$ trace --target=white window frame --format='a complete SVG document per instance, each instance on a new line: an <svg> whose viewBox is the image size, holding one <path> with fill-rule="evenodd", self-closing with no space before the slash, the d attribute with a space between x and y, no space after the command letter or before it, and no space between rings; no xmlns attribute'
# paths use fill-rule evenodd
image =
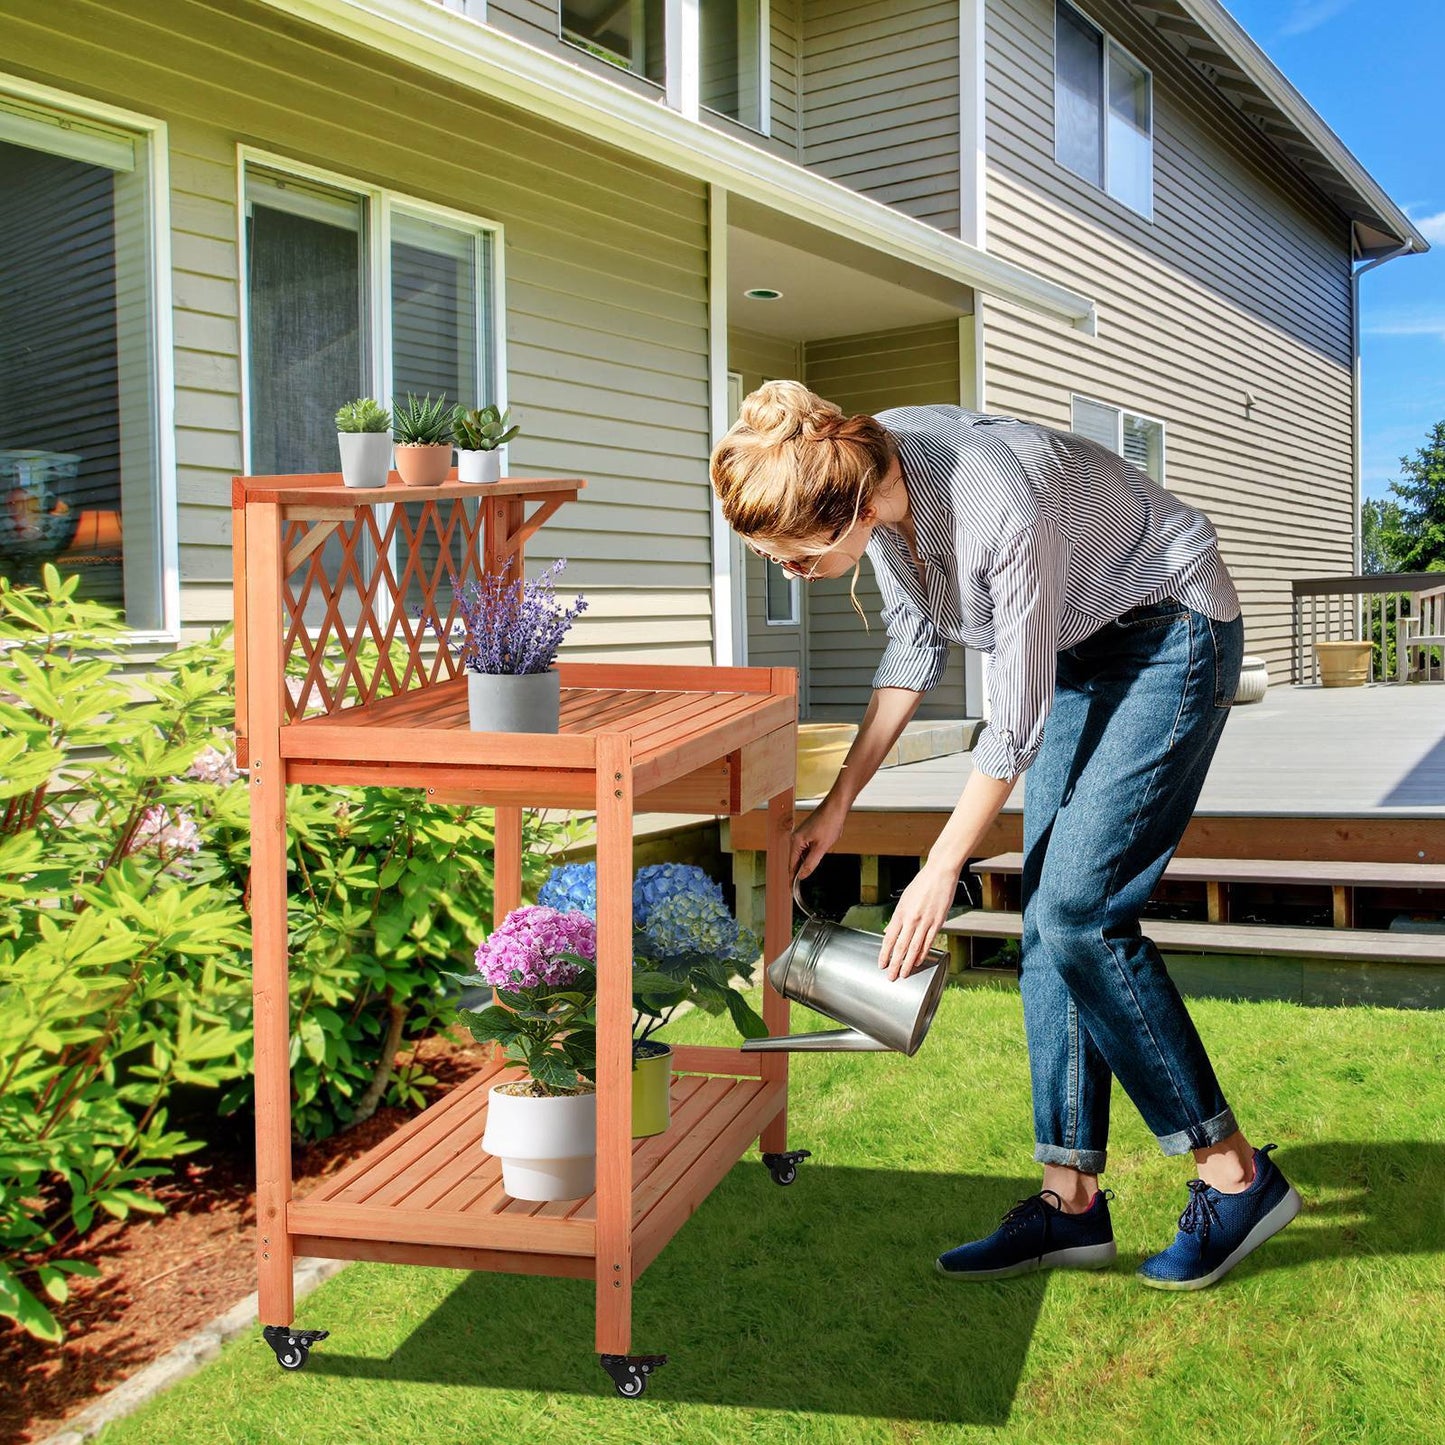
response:
<svg viewBox="0 0 1445 1445"><path fill-rule="evenodd" d="M501 409L508 407L505 312L504 229L500 222L419 199L394 189L377 186L285 156L241 144L237 148L237 242L240 261L240 322L241 400L244 472L251 473L251 451L248 263L246 245L246 175L251 166L322 184L362 198L367 202L362 240L368 299L366 354L372 395L389 407L393 385L390 305L391 211L477 230L479 276L483 232L491 237L492 297L479 296L477 375L483 377L484 347L489 347L495 369L495 395L476 400L494 402ZM505 475L506 448L502 458ZM490 301L490 318L485 314Z"/></svg>
<svg viewBox="0 0 1445 1445"><path fill-rule="evenodd" d="M1074 429L1074 414L1075 404L1080 401L1115 414L1115 439L1112 450L1123 456L1123 430L1126 417L1141 422L1158 427L1160 436L1160 477L1156 479L1161 486L1167 486L1168 424L1164 418L1156 416L1081 393L1070 392L1070 430Z"/></svg>
<svg viewBox="0 0 1445 1445"><path fill-rule="evenodd" d="M159 536L161 629L130 629L123 640L140 646L179 643L181 627L177 476L176 457L174 311L167 123L151 117L0 72L0 93L51 111L131 131L146 146L148 282L152 307L150 340L154 357L153 431Z"/></svg>
<svg viewBox="0 0 1445 1445"><path fill-rule="evenodd" d="M1072 0L1054 0L1051 21L1053 36L1053 90L1054 102L1055 162L1070 174L1099 190L1135 216L1151 224L1154 220L1155 92L1153 70ZM1081 21L1101 35L1103 56L1101 111L1103 130L1103 180L1100 186L1068 165L1059 155L1061 135L1058 120L1058 4L1065 4ZM1110 190L1109 112L1111 45L1116 47L1144 72L1148 83L1150 169L1148 210L1140 210Z"/></svg>

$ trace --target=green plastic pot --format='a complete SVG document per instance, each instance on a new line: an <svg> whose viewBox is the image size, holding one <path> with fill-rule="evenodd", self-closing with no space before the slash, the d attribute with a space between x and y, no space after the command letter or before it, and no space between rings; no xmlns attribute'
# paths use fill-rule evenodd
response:
<svg viewBox="0 0 1445 1445"><path fill-rule="evenodd" d="M632 1086L632 1137L637 1138L649 1137L665 1131L670 1123L670 1090L673 1056L671 1047L656 1042L634 1043Z"/></svg>

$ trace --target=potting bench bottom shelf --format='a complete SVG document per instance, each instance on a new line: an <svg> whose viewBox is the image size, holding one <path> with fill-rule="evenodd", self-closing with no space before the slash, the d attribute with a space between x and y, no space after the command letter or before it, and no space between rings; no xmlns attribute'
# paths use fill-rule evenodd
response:
<svg viewBox="0 0 1445 1445"><path fill-rule="evenodd" d="M291 1202L286 1216L295 1254L585 1278L595 1276L596 1197L543 1204L512 1199L503 1192L500 1161L482 1149L490 1087L523 1076L520 1067L490 1064L309 1194ZM635 1280L785 1104L786 1084L757 1077L678 1073L671 1088L671 1125L662 1134L634 1141L632 1152L632 1273ZM732 1049L715 1052L742 1060L738 1072L756 1062ZM710 1054L712 1050L685 1050L682 1057Z"/></svg>

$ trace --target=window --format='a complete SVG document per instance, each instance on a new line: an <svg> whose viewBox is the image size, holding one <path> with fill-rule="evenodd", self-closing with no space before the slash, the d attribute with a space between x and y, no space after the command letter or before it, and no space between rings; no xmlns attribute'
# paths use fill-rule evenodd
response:
<svg viewBox="0 0 1445 1445"><path fill-rule="evenodd" d="M1059 163L1146 217L1152 216L1152 80L1149 72L1065 0L1056 0L1055 89L1056 158Z"/></svg>
<svg viewBox="0 0 1445 1445"><path fill-rule="evenodd" d="M755 130L763 129L761 110L763 53L761 0L700 0L700 104Z"/></svg>
<svg viewBox="0 0 1445 1445"><path fill-rule="evenodd" d="M789 577L775 562L759 560L765 571L765 619L769 625L800 625L801 582L799 578Z"/></svg>
<svg viewBox="0 0 1445 1445"><path fill-rule="evenodd" d="M17 98L0 96L0 337L0 573L18 582L35 582L45 562L81 576L81 595L122 608L128 624L140 632L162 632L175 626L173 532L167 504L169 447L162 444L159 409L164 303L157 295L158 251L151 134Z"/></svg>
<svg viewBox="0 0 1445 1445"><path fill-rule="evenodd" d="M1164 450L1165 434L1163 422L1075 395L1072 401L1072 431L1099 443L1121 455L1161 485L1165 484Z"/></svg>
<svg viewBox="0 0 1445 1445"><path fill-rule="evenodd" d="M611 63L659 85L665 82L664 0L590 0L563 0L561 11L562 34L564 39Z"/></svg>
<svg viewBox="0 0 1445 1445"><path fill-rule="evenodd" d="M373 395L384 403L430 392L469 407L492 401L502 405L494 328L500 313L494 278L499 235L484 223L377 190L248 158L244 160L248 470L254 474L334 472L338 467L334 414L340 403L360 395ZM407 602L420 600L421 579L412 571Z"/></svg>

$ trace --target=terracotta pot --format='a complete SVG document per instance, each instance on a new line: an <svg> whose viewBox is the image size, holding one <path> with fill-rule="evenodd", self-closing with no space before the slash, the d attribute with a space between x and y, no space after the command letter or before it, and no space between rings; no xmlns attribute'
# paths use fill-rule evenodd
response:
<svg viewBox="0 0 1445 1445"><path fill-rule="evenodd" d="M404 483L415 486L435 486L444 481L451 466L452 445L448 443L435 445L420 445L398 444L394 447L396 468Z"/></svg>
<svg viewBox="0 0 1445 1445"><path fill-rule="evenodd" d="M595 1189L596 1093L535 1098L502 1092L505 1086L495 1086L488 1092L488 1114L481 1147L501 1160L504 1191L514 1199L533 1201L585 1199Z"/></svg>

